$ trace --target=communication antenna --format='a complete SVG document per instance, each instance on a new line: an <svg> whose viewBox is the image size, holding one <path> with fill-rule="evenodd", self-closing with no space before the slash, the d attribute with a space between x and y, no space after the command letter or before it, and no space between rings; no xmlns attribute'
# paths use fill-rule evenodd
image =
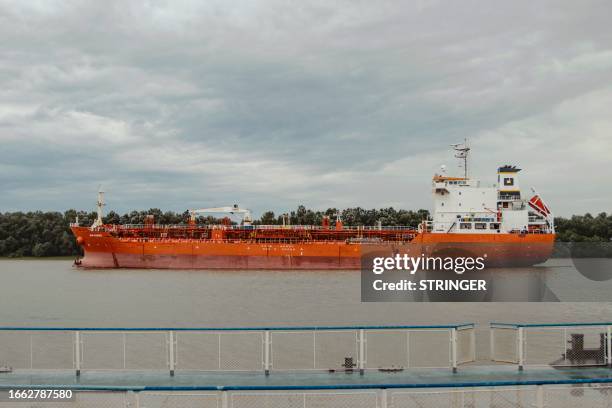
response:
<svg viewBox="0 0 612 408"><path fill-rule="evenodd" d="M451 145L455 151L455 157L463 160L464 174L464 178L468 178L468 154L471 149L468 145L467 139L468 138L464 139L464 143L452 144Z"/></svg>

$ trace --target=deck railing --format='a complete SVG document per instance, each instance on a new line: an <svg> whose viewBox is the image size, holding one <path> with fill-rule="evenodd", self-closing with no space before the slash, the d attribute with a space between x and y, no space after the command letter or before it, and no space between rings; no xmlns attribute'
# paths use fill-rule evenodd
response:
<svg viewBox="0 0 612 408"><path fill-rule="evenodd" d="M612 365L612 323L555 323L533 324L503 323L490 323L491 360L499 362L506 362L517 364L520 371L527 366L595 366Z"/></svg>
<svg viewBox="0 0 612 408"><path fill-rule="evenodd" d="M198 225L178 224L117 224L98 227L100 229L112 229L116 230L127 229L143 229L147 228L160 230L171 229L213 229L236 230L240 229L261 230L275 230L279 229L294 230L306 230L337 231L334 225L326 227L315 225L249 225L251 226L238 225L196 224ZM344 225L340 231L392 231L396 230L407 231L416 231L416 227L406 226L348 226Z"/></svg>
<svg viewBox="0 0 612 408"><path fill-rule="evenodd" d="M117 239L122 242L147 243L163 242L164 243L228 243L234 244L245 243L261 245L272 244L304 244L311 243L337 245L339 241L327 240L318 240L314 239L310 240L297 238L293 239L287 238L229 239L212 239L178 238L145 238L123 237ZM382 239L374 238L370 239L366 238L362 239L349 239L342 241L348 244L373 245L378 245L390 242L398 243L396 242L408 243L412 240L413 236L405 236L392 239Z"/></svg>
<svg viewBox="0 0 612 408"><path fill-rule="evenodd" d="M445 407L468 408L478 407L519 408L525 407L542 408L608 407L612 402L612 386L605 384L520 385L498 386L415 388L364 388L344 389L274 390L253 390L170 392L138 392L133 395L135 407L188 406L207 408L297 407L302 408L438 408Z"/></svg>
<svg viewBox="0 0 612 408"><path fill-rule="evenodd" d="M203 408L254 408L258 407L283 408L437 408L445 407L462 408L486 407L505 408L545 408L608 407L612 404L612 384L604 379L596 380L585 380L578 379L562 381L533 381L527 384L521 380L504 384L496 384L486 380L463 385L439 383L425 384L415 387L410 384L369 384L350 387L341 385L313 386L287 386L283 387L265 386L261 387L243 386L158 386L152 387L100 386L88 388L75 384L55 388L70 390L71 399L63 401L37 401L23 406L50 407L130 408L196 407ZM27 385L20 388L36 390L41 387ZM0 386L0 392L9 393ZM22 404L15 403L7 406L18 406Z"/></svg>
<svg viewBox="0 0 612 408"><path fill-rule="evenodd" d="M357 326L295 327L215 328L104 328L0 327L0 366L5 365L17 369L32 369L75 370L78 376L82 370L168 370L172 376L176 370L228 371L294 371L313 370L336 371L399 370L414 367L445 367L457 370L458 365L475 360L474 324L432 326Z"/></svg>

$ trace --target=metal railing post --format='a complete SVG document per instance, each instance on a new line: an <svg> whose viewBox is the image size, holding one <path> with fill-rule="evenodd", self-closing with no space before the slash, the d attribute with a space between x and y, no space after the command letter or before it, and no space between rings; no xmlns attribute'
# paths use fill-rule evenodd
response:
<svg viewBox="0 0 612 408"><path fill-rule="evenodd" d="M221 408L228 408L229 406L229 399L228 392L224 390L222 391L221 392Z"/></svg>
<svg viewBox="0 0 612 408"><path fill-rule="evenodd" d="M271 334L269 330L265 330L264 333L264 369L265 375L269 375L270 371L270 367L271 343Z"/></svg>
<svg viewBox="0 0 612 408"><path fill-rule="evenodd" d="M140 392L138 391L136 392L132 391L128 391L131 392L135 395L134 396L133 401L134 399L135 408L140 408Z"/></svg>
<svg viewBox="0 0 612 408"><path fill-rule="evenodd" d="M381 389L380 400L380 408L387 408L388 406L388 393L386 388L382 388L384 389Z"/></svg>
<svg viewBox="0 0 612 408"><path fill-rule="evenodd" d="M75 343L75 362L76 376L80 376L81 370L81 338L80 333L79 331L75 331L75 335L74 339Z"/></svg>
<svg viewBox="0 0 612 408"><path fill-rule="evenodd" d="M470 345L471 359L472 361L476 361L476 328L472 327L470 335Z"/></svg>
<svg viewBox="0 0 612 408"><path fill-rule="evenodd" d="M607 331L607 335L606 342L608 346L608 351L607 360L608 366L612 367L612 326L608 326Z"/></svg>
<svg viewBox="0 0 612 408"><path fill-rule="evenodd" d="M455 373L457 372L457 328L452 328L451 331L450 335L451 347L451 358L452 372Z"/></svg>
<svg viewBox="0 0 612 408"><path fill-rule="evenodd" d="M518 331L518 367L519 371L522 371L524 367L524 328L519 326Z"/></svg>
<svg viewBox="0 0 612 408"><path fill-rule="evenodd" d="M365 330L360 328L359 333L358 366L360 374L362 375L364 374L365 366Z"/></svg>
<svg viewBox="0 0 612 408"><path fill-rule="evenodd" d="M168 339L169 365L170 376L174 376L175 372L175 363L176 365L175 358L175 335L174 331L170 331L168 334Z"/></svg>
<svg viewBox="0 0 612 408"><path fill-rule="evenodd" d="M536 396L535 407L538 408L544 408L545 406L545 400L544 389L543 385L537 385L536 388Z"/></svg>
<svg viewBox="0 0 612 408"><path fill-rule="evenodd" d="M495 352L495 327L490 327L490 353L491 359L492 361L496 361Z"/></svg>

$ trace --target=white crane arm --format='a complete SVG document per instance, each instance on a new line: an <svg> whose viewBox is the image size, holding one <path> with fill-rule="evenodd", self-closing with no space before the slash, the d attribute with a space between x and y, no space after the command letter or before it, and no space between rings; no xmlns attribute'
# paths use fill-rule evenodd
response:
<svg viewBox="0 0 612 408"><path fill-rule="evenodd" d="M252 219L251 216L251 211L248 209L243 209L238 207L238 205L233 206L217 207L208 208L194 209L189 210L192 220L196 220L195 219L196 214L209 213L218 213L239 214L243 214L243 221L250 223Z"/></svg>
<svg viewBox="0 0 612 408"><path fill-rule="evenodd" d="M193 209L188 211L191 213L197 213L195 214L204 213L224 213L239 214L243 214L250 213L251 210L238 208L238 207L227 206L225 207L215 207L211 208Z"/></svg>

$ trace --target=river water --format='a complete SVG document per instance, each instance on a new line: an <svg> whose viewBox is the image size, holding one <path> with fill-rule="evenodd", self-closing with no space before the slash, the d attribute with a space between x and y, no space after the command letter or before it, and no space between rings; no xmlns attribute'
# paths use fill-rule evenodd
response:
<svg viewBox="0 0 612 408"><path fill-rule="evenodd" d="M477 323L480 333L477 344L480 354L486 353L488 323L492 321L513 322L567 322L612 321L612 302L566 303L361 303L360 298L360 273L356 271L229 271L177 270L87 270L74 268L70 260L1 260L0 265L0 325L8 326L181 327L217 327L321 325L392 325L447 324L465 322ZM552 260L542 266L504 271L510 274L543 273L558 294L567 291L582 291L581 296L588 300L590 291L597 294L596 299L605 299L610 290L596 282L577 285L577 273L568 260Z"/></svg>
<svg viewBox="0 0 612 408"><path fill-rule="evenodd" d="M161 270L89 270L74 268L70 260L0 260L0 325L114 326L219 326L300 325L405 324L439 324L471 321L483 326L492 321L533 322L612 321L612 302L565 303L361 303L360 298L360 275L358 271L243 271ZM607 286L597 282L584 282L571 266L571 261L552 260L542 266L525 269L509 269L506 274L544 273L557 293L580 290L585 300L590 300L589 291L593 292L593 298L602 299L609 293Z"/></svg>

